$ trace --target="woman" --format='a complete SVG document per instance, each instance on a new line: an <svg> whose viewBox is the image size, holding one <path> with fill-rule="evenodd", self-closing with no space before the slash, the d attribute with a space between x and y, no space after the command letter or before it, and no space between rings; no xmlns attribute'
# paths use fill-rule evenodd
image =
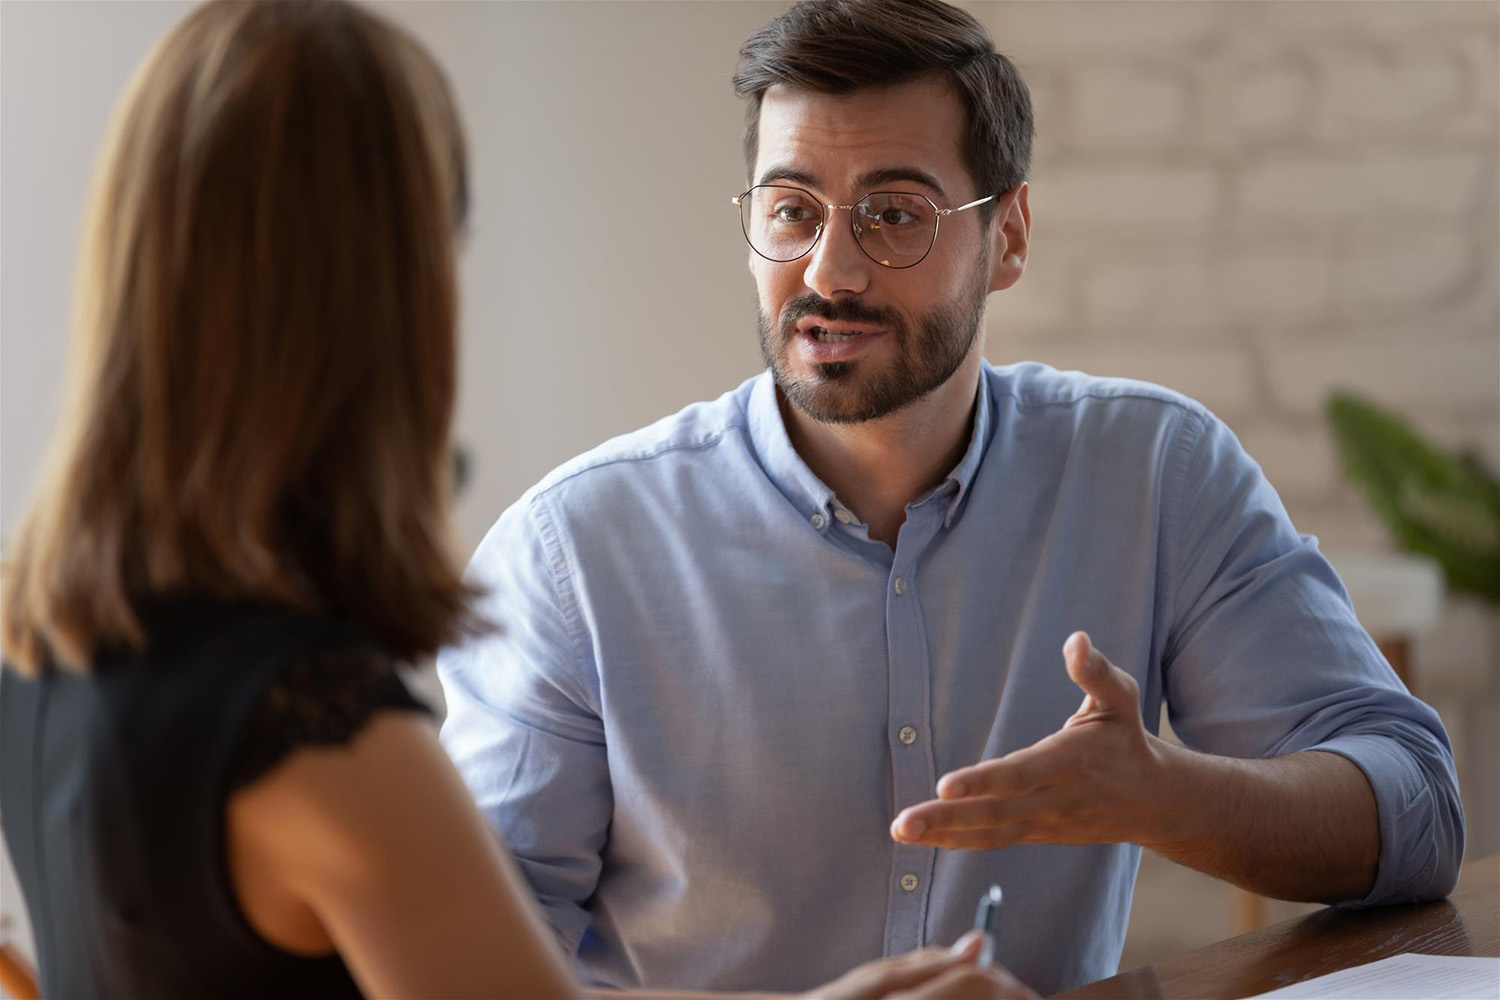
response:
<svg viewBox="0 0 1500 1000"><path fill-rule="evenodd" d="M122 102L97 175L81 264L69 403L51 463L4 566L3 642L9 667L0 683L0 814L34 922L45 992L65 996L257 995L569 996L579 991L508 857L482 820L394 668L486 625L476 619L448 548L449 435L455 378L455 237L463 223L466 191L463 140L445 80L429 56L404 33L342 0L266 4L223 0L198 8L153 52ZM973 943L959 955L930 952L866 966L815 992L820 996L993 995L1019 987L1001 973L973 967Z"/></svg>

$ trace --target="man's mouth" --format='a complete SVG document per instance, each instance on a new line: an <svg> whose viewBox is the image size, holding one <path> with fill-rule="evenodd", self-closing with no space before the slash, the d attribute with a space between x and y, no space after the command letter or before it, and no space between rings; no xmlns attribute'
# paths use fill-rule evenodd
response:
<svg viewBox="0 0 1500 1000"><path fill-rule="evenodd" d="M861 335L860 331L845 330L841 331L814 325L809 331L811 336L820 343L830 344L841 343Z"/></svg>
<svg viewBox="0 0 1500 1000"><path fill-rule="evenodd" d="M887 329L881 325L851 320L837 320L816 316L805 316L794 323L794 349L804 362L815 365L832 363L851 362L863 356L883 339Z"/></svg>
<svg viewBox="0 0 1500 1000"><path fill-rule="evenodd" d="M882 332L880 327L864 323L846 321L842 322L823 319L819 317L805 317L796 323L797 332L819 343L826 344L838 344L862 336Z"/></svg>

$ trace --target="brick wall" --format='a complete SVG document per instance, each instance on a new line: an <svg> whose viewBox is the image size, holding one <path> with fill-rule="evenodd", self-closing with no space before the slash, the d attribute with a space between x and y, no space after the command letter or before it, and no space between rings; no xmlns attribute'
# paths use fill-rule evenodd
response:
<svg viewBox="0 0 1500 1000"><path fill-rule="evenodd" d="M991 298L988 353L995 361L1035 358L1055 365L1157 381L1197 397L1230 423L1281 493L1299 528L1320 536L1326 548L1387 548L1387 533L1339 470L1320 410L1331 388L1348 387L1401 410L1439 442L1478 450L1493 469L1500 460L1500 4L1462 1L1308 2L1109 2L968 4L1031 82L1039 124L1033 175L1034 244L1027 275L1014 291ZM1500 618L1478 602L1455 600L1417 649L1418 684L1450 725L1468 788L1475 850L1500 850L1495 778Z"/></svg>

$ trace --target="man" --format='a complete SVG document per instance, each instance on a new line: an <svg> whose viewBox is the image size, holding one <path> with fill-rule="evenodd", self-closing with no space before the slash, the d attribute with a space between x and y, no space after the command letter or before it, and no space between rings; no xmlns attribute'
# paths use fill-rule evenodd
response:
<svg viewBox="0 0 1500 1000"><path fill-rule="evenodd" d="M1118 962L1141 846L1269 896L1369 905L1443 896L1455 882L1464 836L1450 749L1436 714L1407 694L1356 621L1338 580L1226 427L1197 404L1162 388L1027 365L993 368L982 359L986 297L1021 280L1029 244L1030 102L1023 82L971 16L933 0L809 0L779 15L744 46L735 84L749 103L746 149L751 189L738 199L759 301L761 345L770 370L732 392L605 445L552 473L500 518L471 565L501 632L448 653L439 662L451 709L443 737L478 801L519 859L561 940L597 984L729 988L805 988L863 959L957 938L992 881L1004 886L998 958L1043 994L1110 975ZM1153 735L1164 700L1188 751Z"/></svg>

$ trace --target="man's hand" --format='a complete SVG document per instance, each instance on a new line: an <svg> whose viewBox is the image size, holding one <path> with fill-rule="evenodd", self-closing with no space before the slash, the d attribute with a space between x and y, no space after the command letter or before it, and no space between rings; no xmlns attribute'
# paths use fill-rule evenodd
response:
<svg viewBox="0 0 1500 1000"><path fill-rule="evenodd" d="M1145 841L1160 811L1153 804L1163 768L1163 742L1147 733L1142 722L1137 682L1094 649L1086 633L1074 632L1062 646L1069 678L1086 694L1080 706L1059 731L1026 748L946 774L937 784L938 799L910 807L897 816L890 829L897 841L951 849L993 849L1021 843L1084 844Z"/></svg>

